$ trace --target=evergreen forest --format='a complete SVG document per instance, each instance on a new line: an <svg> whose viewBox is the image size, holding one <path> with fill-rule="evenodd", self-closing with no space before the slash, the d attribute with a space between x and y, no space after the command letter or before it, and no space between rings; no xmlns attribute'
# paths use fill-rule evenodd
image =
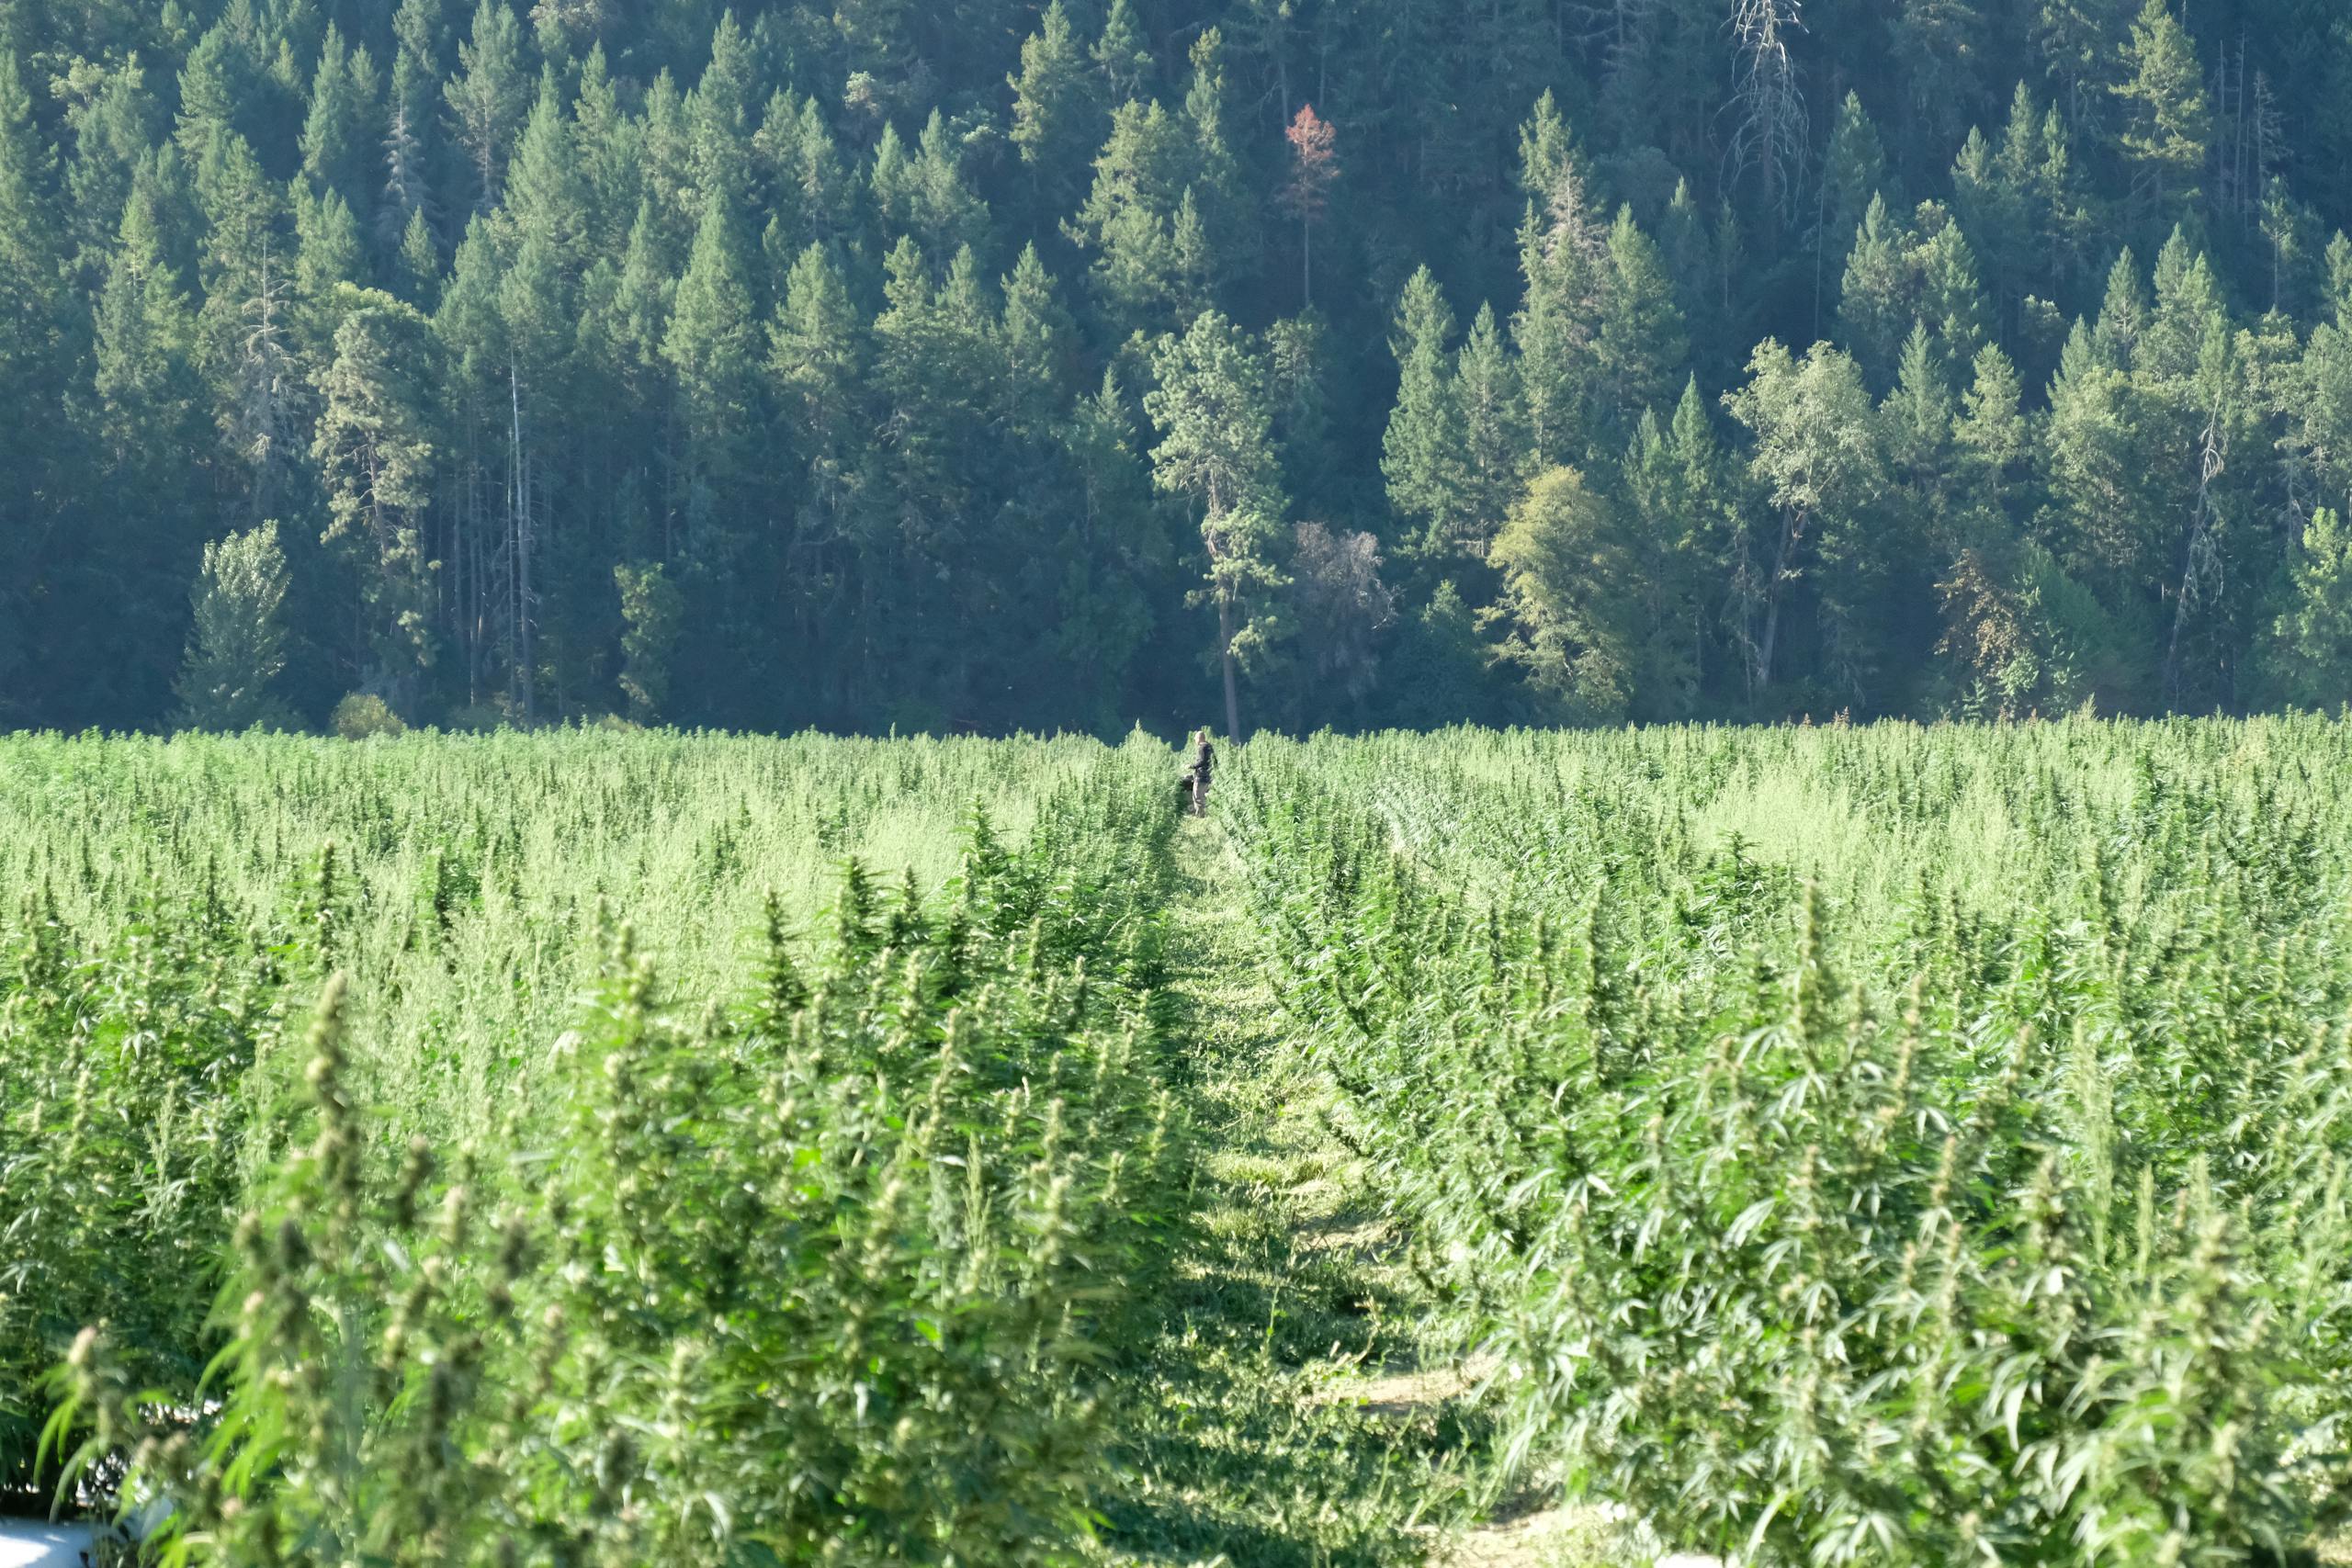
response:
<svg viewBox="0 0 2352 1568"><path fill-rule="evenodd" d="M2352 682L2352 24L2341 0L0 0L0 727L67 730L635 723L765 730L1123 732L1136 723L1261 729L2336 708Z"/></svg>

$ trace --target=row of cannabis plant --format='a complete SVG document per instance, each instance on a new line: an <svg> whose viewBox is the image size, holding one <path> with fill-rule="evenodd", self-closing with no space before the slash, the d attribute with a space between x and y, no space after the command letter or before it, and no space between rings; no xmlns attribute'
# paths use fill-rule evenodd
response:
<svg viewBox="0 0 2352 1568"><path fill-rule="evenodd" d="M1159 1238L1181 1209L1184 1134L1164 1080L1156 1011L1167 819L1138 774L1106 757L1080 785L1046 801L1019 848L974 825L958 872L936 897L876 886L854 866L811 941L771 904L751 981L724 1004L671 988L628 924L604 922L605 964L568 1030L542 1045L549 1110L459 1147L394 1134L356 1090L341 977L327 982L306 1036L288 1045L300 1112L284 1152L257 1171L232 1227L214 1320L226 1343L202 1388L129 1352L113 1322L83 1332L56 1379L48 1440L74 1485L105 1487L164 1525L149 1545L164 1562L1062 1562L1086 1537L1105 1472L1100 1405L1105 1351L1164 1262Z"/></svg>
<svg viewBox="0 0 2352 1568"><path fill-rule="evenodd" d="M2345 733L2318 721L1487 736L1254 744L1228 795L1254 902L1298 1038L1331 1089L1330 1124L1388 1195L1439 1349L1491 1356L1513 1467L1633 1507L1669 1542L1755 1564L2281 1562L2340 1518L2352 1278L2352 979L2338 932L2346 889Z"/></svg>

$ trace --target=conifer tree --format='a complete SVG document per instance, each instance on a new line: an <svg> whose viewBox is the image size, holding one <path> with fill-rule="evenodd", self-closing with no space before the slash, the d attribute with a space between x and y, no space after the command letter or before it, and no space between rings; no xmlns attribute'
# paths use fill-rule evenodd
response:
<svg viewBox="0 0 2352 1568"><path fill-rule="evenodd" d="M742 244L722 195L715 192L708 200L686 270L679 280L661 351L676 376L682 423L689 434L689 473L693 481L714 482L731 477L741 465L753 412L754 320Z"/></svg>
<svg viewBox="0 0 2352 1568"><path fill-rule="evenodd" d="M672 660L684 615L684 598L659 561L644 565L616 564L613 569L626 629L621 637L622 668L618 679L631 721L645 726L659 722L670 694Z"/></svg>
<svg viewBox="0 0 2352 1568"><path fill-rule="evenodd" d="M1258 611L1267 594L1282 586L1282 576L1268 555L1283 511L1264 396L1264 370L1237 327L1216 311L1204 311L1182 337L1164 337L1152 355L1158 386L1145 396L1145 408L1161 434L1151 453L1155 481L1162 490L1189 496L1199 506L1201 535L1209 564L1204 595L1217 612L1217 642L1228 736L1241 738L1236 669L1263 653L1276 631Z"/></svg>
<svg viewBox="0 0 2352 1568"><path fill-rule="evenodd" d="M1883 197L1873 197L1854 239L1840 284L1838 313L1838 335L1850 353L1882 382L1892 374L1897 346L1916 312L1907 237L1889 212Z"/></svg>
<svg viewBox="0 0 2352 1568"><path fill-rule="evenodd" d="M1327 208L1329 188L1340 173L1334 128L1316 115L1311 105L1303 105L1285 133L1292 151L1293 166L1290 179L1283 188L1284 203L1301 224L1302 294L1304 308L1312 308L1312 239L1314 228Z"/></svg>
<svg viewBox="0 0 2352 1568"><path fill-rule="evenodd" d="M365 645L356 650L368 681L404 716L414 712L424 676L433 662L436 638L431 617L433 561L428 558L424 513L430 502L432 471L431 327L422 315L386 294L347 288L332 355L316 379L322 405L312 451L326 486L331 522L322 538L350 553L362 584Z"/></svg>
<svg viewBox="0 0 2352 1568"><path fill-rule="evenodd" d="M1483 554L1516 502L1522 487L1528 446L1517 371L1491 306L1482 303L1457 356L1452 398L1461 421L1459 521L1464 542L1473 555Z"/></svg>
<svg viewBox="0 0 2352 1568"><path fill-rule="evenodd" d="M1608 240L1600 316L1594 347L1602 423L1613 430L1628 430L1642 410L1664 401L1690 352L1683 323L1659 250L1635 222L1630 207L1622 208Z"/></svg>
<svg viewBox="0 0 2352 1568"><path fill-rule="evenodd" d="M180 705L174 722L181 728L233 733L257 727L272 728L290 728L292 714L270 688L286 665L286 636L280 618L289 578L274 521L205 545L201 571L192 593L194 618L184 661L175 685Z"/></svg>
<svg viewBox="0 0 2352 1568"><path fill-rule="evenodd" d="M1382 466L1393 511L1418 525L1410 547L1418 553L1432 556L1456 547L1464 529L1461 466L1464 447L1461 412L1448 372L1454 320L1433 276L1425 266L1415 272L1399 299L1390 346L1398 365L1399 390L1384 441Z"/></svg>
<svg viewBox="0 0 2352 1568"><path fill-rule="evenodd" d="M2338 713L2352 700L2352 535L2335 508L2323 507L2313 512L2290 554L2278 610L2271 623L2263 671L2278 700Z"/></svg>
<svg viewBox="0 0 2352 1568"><path fill-rule="evenodd" d="M705 200L720 194L731 205L740 205L747 196L755 115L759 107L757 72L751 43L731 10L723 13L709 44L708 61L687 103L686 115L695 188Z"/></svg>
<svg viewBox="0 0 2352 1568"><path fill-rule="evenodd" d="M372 198L372 183L367 177L370 156L379 139L375 128L379 87L375 68L365 49L347 49L339 29L330 25L312 81L308 111L300 140L303 175L321 190L334 188L350 203Z"/></svg>
<svg viewBox="0 0 2352 1568"><path fill-rule="evenodd" d="M499 201L513 141L529 105L529 91L523 71L519 24L512 8L495 0L481 0L469 39L458 47L458 73L446 85L445 96L472 175L477 211L488 213Z"/></svg>
<svg viewBox="0 0 2352 1568"><path fill-rule="evenodd" d="M1093 66L1104 82L1106 97L1113 102L1132 102L1155 66L1130 0L1111 0L1102 33L1090 52Z"/></svg>
<svg viewBox="0 0 2352 1568"><path fill-rule="evenodd" d="M1028 174L1032 199L1040 213L1060 213L1070 206L1088 140L1087 132L1097 113L1086 79L1086 65L1062 0L1050 0L1040 18L1038 30L1024 40L1020 51L1021 71L1006 80L1014 96L1011 138Z"/></svg>
<svg viewBox="0 0 2352 1568"><path fill-rule="evenodd" d="M2125 77L2113 87L2126 113L2118 146L2134 169L2135 195L2143 209L2167 220L2197 199L2199 179L2205 164L2211 128L2201 68L2188 35L2165 0L2146 0L2124 53Z"/></svg>

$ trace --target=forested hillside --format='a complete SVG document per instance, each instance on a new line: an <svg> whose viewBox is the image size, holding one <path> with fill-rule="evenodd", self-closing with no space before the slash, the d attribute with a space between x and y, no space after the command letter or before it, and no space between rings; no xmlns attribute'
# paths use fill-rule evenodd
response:
<svg viewBox="0 0 2352 1568"><path fill-rule="evenodd" d="M2327 0L0 0L0 727L317 725L355 691L411 721L462 725L597 717L759 728L1118 728L1238 713L1246 727L2002 713L2335 706L2352 685L2352 15Z"/></svg>

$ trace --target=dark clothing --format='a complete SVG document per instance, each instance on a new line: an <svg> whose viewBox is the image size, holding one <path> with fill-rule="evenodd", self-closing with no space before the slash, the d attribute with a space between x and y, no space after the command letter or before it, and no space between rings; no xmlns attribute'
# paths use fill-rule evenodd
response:
<svg viewBox="0 0 2352 1568"><path fill-rule="evenodd" d="M1215 761L1215 753L1211 743L1204 739L1198 744L1194 763L1188 773L1192 784L1192 811L1194 816L1204 816Z"/></svg>

